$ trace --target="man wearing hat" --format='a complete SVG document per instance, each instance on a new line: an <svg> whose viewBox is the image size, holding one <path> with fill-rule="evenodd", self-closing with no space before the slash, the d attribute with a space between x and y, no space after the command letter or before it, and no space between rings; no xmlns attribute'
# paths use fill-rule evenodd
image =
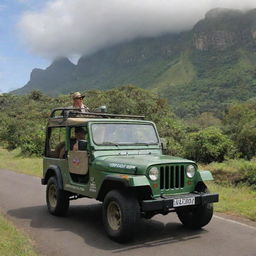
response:
<svg viewBox="0 0 256 256"><path fill-rule="evenodd" d="M89 108L85 105L83 103L83 98L86 96L82 95L81 94L80 92L76 92L72 94L73 104L73 106L71 107L75 108L80 109L81 112L89 112Z"/></svg>

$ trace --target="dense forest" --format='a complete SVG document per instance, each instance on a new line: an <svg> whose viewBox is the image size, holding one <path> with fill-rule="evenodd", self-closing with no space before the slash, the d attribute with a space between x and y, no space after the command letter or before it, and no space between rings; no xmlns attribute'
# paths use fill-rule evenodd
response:
<svg viewBox="0 0 256 256"><path fill-rule="evenodd" d="M190 158L201 162L208 163L214 161L222 161L226 158L231 158L238 157L248 159L252 159L256 154L256 101L252 100L242 103L231 104L223 111L216 114L209 112L205 112L192 118L186 119L181 119L176 116L169 105L166 100L147 90L130 85L105 91L93 90L86 92L86 103L92 110L100 105L107 105L109 113L132 114L145 115L147 119L154 121L158 128L161 137L164 137L168 143L168 153L174 155L179 155ZM50 97L38 91L34 91L26 95L21 95L5 94L0 97L1 116L0 121L0 135L1 143L10 150L20 146L23 154L31 154L40 155L43 147L45 128L51 109L62 106L69 106L71 102L70 95L63 95L56 97Z"/></svg>
<svg viewBox="0 0 256 256"><path fill-rule="evenodd" d="M231 104L227 106L225 110L216 114L209 112L205 112L192 118L186 119L182 119L177 117L166 100L151 92L131 85L121 87L105 91L95 90L87 91L85 101L88 106L92 110L100 105L106 105L109 113L132 114L145 115L146 119L154 121L158 128L161 137L166 139L168 147L168 154L177 155L195 160L204 163L209 163L213 161L220 162L228 158L243 158L249 160L256 156L256 100L252 100L242 103ZM38 91L33 91L26 95L21 95L5 94L0 97L0 135L1 145L10 150L20 147L22 154L40 156L43 148L46 125L51 109L62 106L69 106L71 102L70 95L63 95L56 97L50 97Z"/></svg>

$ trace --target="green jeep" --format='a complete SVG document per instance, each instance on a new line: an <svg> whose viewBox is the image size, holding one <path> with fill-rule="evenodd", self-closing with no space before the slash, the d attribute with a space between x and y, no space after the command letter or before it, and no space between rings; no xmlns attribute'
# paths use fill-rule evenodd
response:
<svg viewBox="0 0 256 256"><path fill-rule="evenodd" d="M198 229L208 224L213 214L213 203L218 201L218 194L209 193L204 181L214 180L209 171L199 171L195 162L181 158L163 155L164 146L159 137L155 124L150 121L145 121L143 117L137 116L120 115L101 113L83 113L66 108L57 108L52 111L47 127L43 166L43 173L42 184L47 185L46 192L46 199L49 212L54 215L60 216L66 214L69 207L69 201L83 197L92 198L103 202L102 213L104 226L108 236L117 241L124 241L131 238L140 217L150 218L156 214L166 214L170 212L176 212L181 222L188 228ZM80 133L80 139L76 138L78 129Z"/></svg>

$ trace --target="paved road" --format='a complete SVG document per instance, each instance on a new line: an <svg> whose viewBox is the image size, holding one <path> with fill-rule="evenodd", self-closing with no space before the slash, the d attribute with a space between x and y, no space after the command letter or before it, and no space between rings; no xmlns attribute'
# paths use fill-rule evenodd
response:
<svg viewBox="0 0 256 256"><path fill-rule="evenodd" d="M181 225L175 214L170 214L166 216L157 215L151 220L142 220L133 242L123 245L112 241L107 238L104 232L101 219L101 204L94 200L86 199L81 199L76 201L72 201L69 213L67 217L55 217L48 214L45 203L45 186L41 186L39 178L29 176L0 169L0 210L5 214L20 227L26 231L35 242L39 252L43 255L52 256L60 256L100 255L104 256L113 255L134 255L138 256L143 255L152 256L170 255L181 256L225 256L256 256L256 225L252 222L245 223L235 220L231 220L219 215L214 217L209 225L200 231L188 231Z"/></svg>

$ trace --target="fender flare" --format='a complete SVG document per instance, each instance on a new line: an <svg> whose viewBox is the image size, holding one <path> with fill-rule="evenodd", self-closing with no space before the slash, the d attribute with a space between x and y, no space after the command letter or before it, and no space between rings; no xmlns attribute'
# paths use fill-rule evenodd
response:
<svg viewBox="0 0 256 256"><path fill-rule="evenodd" d="M198 181L210 181L214 180L214 179L211 172L206 170L201 170L196 173L198 173L197 178Z"/></svg>
<svg viewBox="0 0 256 256"><path fill-rule="evenodd" d="M96 198L98 200L102 200L102 199L107 192L110 187L109 185L111 184L117 187L122 187L126 188L130 186L129 183L129 181L124 179L120 177L112 176L106 176L101 185L100 189Z"/></svg>
<svg viewBox="0 0 256 256"><path fill-rule="evenodd" d="M42 180L41 183L44 185L46 185L48 181L51 176L56 176L57 180L57 183L60 189L63 190L63 180L60 168L58 166L54 165L50 165L47 170L45 174L45 176Z"/></svg>
<svg viewBox="0 0 256 256"><path fill-rule="evenodd" d="M141 184L138 182L132 182L131 179L126 179L122 177L114 176L106 176L101 185L101 187L97 195L96 199L100 201L103 201L106 194L111 190L120 189L120 190L125 189L131 189L131 191L132 193L136 191L141 194L142 193L144 193L144 195L148 194L152 195L152 192L149 184Z"/></svg>

